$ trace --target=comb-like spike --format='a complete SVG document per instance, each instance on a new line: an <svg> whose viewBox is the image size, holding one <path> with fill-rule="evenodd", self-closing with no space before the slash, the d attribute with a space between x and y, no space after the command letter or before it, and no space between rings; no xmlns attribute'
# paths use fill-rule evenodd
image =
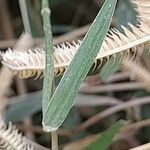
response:
<svg viewBox="0 0 150 150"><path fill-rule="evenodd" d="M136 10L140 12L138 12L140 22L141 23L136 26L135 26L130 23L128 25L130 29L125 28L127 27L121 26L125 33L122 33L118 30L114 28L115 29L110 29L109 33L107 35L97 56L94 62L93 68L91 70L99 69L101 65L98 65L100 61L104 63L103 59L105 58L109 58L114 55L114 56L119 53L121 53L121 57L120 59L121 61L123 56L127 51L127 56L131 53L133 57L136 55L137 49L140 45L144 45L145 46L150 40L150 17L149 19L150 13L150 1L144 0L131 0L131 1L134 5ZM27 78L31 76L36 75L38 79L39 77L43 76L43 71L45 67L45 53L44 49L38 48L34 50L21 51L17 51L10 49L4 53L1 52L0 54L2 58L2 63L19 74L20 77ZM69 64L80 46L82 42L80 39L79 41L70 43L66 42L53 47L54 49L54 68L55 66L54 72L55 76L58 76L63 74Z"/></svg>
<svg viewBox="0 0 150 150"><path fill-rule="evenodd" d="M34 147L28 142L26 138L21 135L18 131L18 129L15 129L17 128L13 126L12 123L9 123L8 128L6 126L3 120L0 117L0 149L10 150L14 149L21 150L34 150Z"/></svg>

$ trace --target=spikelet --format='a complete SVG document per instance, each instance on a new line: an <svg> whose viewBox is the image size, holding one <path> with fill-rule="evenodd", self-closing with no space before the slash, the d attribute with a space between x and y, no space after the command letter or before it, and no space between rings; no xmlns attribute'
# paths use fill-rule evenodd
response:
<svg viewBox="0 0 150 150"><path fill-rule="evenodd" d="M15 127L16 126L13 126L10 122L8 128L7 128L5 123L4 122L0 116L0 149L9 150L34 150L33 146L32 146L26 138L21 135Z"/></svg>
<svg viewBox="0 0 150 150"><path fill-rule="evenodd" d="M122 29L125 31L122 33L116 29L110 29L95 60L91 69L93 71L97 70L98 69L100 70L102 65L108 61L110 57L114 57L115 61L115 57L118 53L122 54L123 57L124 53L130 53L130 55L135 55L138 48L140 46L144 47L146 45L150 43L150 34L149 19L147 16L148 13L150 16L150 10L146 8L148 7L149 9L150 1L142 0L133 0L134 5L136 6L136 10L139 11L138 15L140 23L140 25L135 26L129 23L128 28L123 26L122 25ZM1 53L2 59L2 63L11 69L16 73L22 78L28 78L34 76L36 76L36 78L43 77L43 71L45 67L45 52L43 49L37 48L33 50L19 51L17 51L10 49L5 53ZM54 47L54 70L55 76L59 76L63 74L67 67L70 63L76 52L80 46L82 42L83 41L79 41L77 42L67 43L63 43ZM122 58L121 56L120 61Z"/></svg>

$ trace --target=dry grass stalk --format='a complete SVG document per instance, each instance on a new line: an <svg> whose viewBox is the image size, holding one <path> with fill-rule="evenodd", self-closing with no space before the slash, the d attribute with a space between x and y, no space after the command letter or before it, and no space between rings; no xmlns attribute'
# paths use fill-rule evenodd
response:
<svg viewBox="0 0 150 150"><path fill-rule="evenodd" d="M20 37L18 41L14 47L17 51L23 51L27 49L32 47L33 45L33 40L29 34L25 33L23 33ZM18 94L21 95L27 93L27 90L25 80L21 79L17 77L15 79L16 81ZM34 139L34 136L31 130L29 129L25 131L26 138L27 137L30 139ZM30 116L29 118L25 118L24 123L24 124L28 126L28 125L32 125L32 120L31 122Z"/></svg>
<svg viewBox="0 0 150 150"><path fill-rule="evenodd" d="M6 91L7 92L9 88L13 78L13 74L11 70L10 70L6 67L5 66L3 67L2 68L0 72L0 84L1 82L0 87L1 91L0 92L0 115L3 115L5 111L5 107L7 103L6 95ZM4 78L5 76L5 80Z"/></svg>

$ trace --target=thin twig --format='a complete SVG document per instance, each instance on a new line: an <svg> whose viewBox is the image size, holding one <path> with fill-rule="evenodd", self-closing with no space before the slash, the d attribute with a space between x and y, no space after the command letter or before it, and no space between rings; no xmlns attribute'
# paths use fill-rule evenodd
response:
<svg viewBox="0 0 150 150"><path fill-rule="evenodd" d="M29 19L27 7L26 2L26 0L19 0L19 4L22 17L24 28L26 33L30 34L32 37L32 33Z"/></svg>
<svg viewBox="0 0 150 150"><path fill-rule="evenodd" d="M123 128L122 128L121 132L125 132L131 130L137 130L146 126L150 126L150 119L145 119L147 120L144 120L134 123L128 125Z"/></svg>
<svg viewBox="0 0 150 150"><path fill-rule="evenodd" d="M7 92L13 80L13 75L12 71L10 71L7 67L3 66L0 71L0 84L1 82L0 86L0 90L1 88L0 93L0 115L3 116L5 112L5 110L8 100L6 98L6 90Z"/></svg>
<svg viewBox="0 0 150 150"><path fill-rule="evenodd" d="M86 84L82 84L81 89L80 87L80 92L83 93L91 94L100 93L106 92L110 91L115 92L128 91L138 89L142 89L144 86L145 85L141 82L122 82L124 83L119 83L111 84L100 86L90 86Z"/></svg>
<svg viewBox="0 0 150 150"><path fill-rule="evenodd" d="M16 44L15 43L14 49L17 51L24 51L33 45L33 42L31 36L27 33L23 33L20 37ZM27 93L27 89L25 80L21 79L17 77L15 77L16 84L17 90L19 95L25 95L23 94ZM33 140L35 139L34 135L31 131L30 129L28 130L26 130L25 133L26 137ZM25 126L26 125L32 125L32 119L30 117L26 117L28 118L25 118L23 122Z"/></svg>
<svg viewBox="0 0 150 150"><path fill-rule="evenodd" d="M107 82L111 82L109 83L113 82L116 82L129 79L130 75L130 73L126 72L122 72L120 73L116 73L110 76L107 80Z"/></svg>

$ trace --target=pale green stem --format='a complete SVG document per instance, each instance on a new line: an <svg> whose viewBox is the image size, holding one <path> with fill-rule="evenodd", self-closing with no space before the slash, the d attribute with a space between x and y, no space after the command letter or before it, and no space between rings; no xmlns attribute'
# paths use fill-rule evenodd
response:
<svg viewBox="0 0 150 150"><path fill-rule="evenodd" d="M46 110L52 95L52 87L54 75L54 65L53 48L53 44L52 35L50 19L50 13L49 4L48 0L42 0L42 8L41 12L43 20L43 26L45 37L45 61L46 59L45 64L44 80L43 87L42 106L43 117L45 114L45 112ZM52 135L52 150L58 150L58 142L57 133L56 131L51 133ZM43 124L44 126L44 121Z"/></svg>
<svg viewBox="0 0 150 150"><path fill-rule="evenodd" d="M52 150L58 150L58 136L57 131L53 131L51 132L52 144Z"/></svg>

